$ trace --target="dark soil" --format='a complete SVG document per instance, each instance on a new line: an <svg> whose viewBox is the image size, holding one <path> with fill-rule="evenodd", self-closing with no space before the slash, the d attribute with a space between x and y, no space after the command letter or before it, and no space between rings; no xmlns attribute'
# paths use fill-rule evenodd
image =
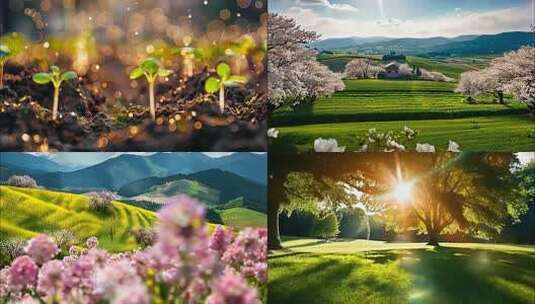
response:
<svg viewBox="0 0 535 304"><path fill-rule="evenodd" d="M146 86L141 86L137 98L130 100L121 99L113 100L92 89L95 85L85 78L62 84L60 95L60 118L56 121L51 121L51 110L53 90L52 85L36 85L31 78L37 69L16 66L6 66L5 87L0 90L0 150L6 151L265 151L267 147L266 136L268 109L264 91L257 87L236 87L226 89L226 106L224 115L219 114L215 96L204 93L204 82L210 75L206 70L185 81L175 75L169 77L169 81L156 87L157 112L157 121L152 121L148 112L148 99Z"/></svg>

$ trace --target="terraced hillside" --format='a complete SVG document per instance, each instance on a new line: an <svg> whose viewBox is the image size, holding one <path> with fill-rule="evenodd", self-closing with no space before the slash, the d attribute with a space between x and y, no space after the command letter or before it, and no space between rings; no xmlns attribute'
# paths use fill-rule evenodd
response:
<svg viewBox="0 0 535 304"><path fill-rule="evenodd" d="M84 240L91 236L97 236L102 247L115 252L133 249L137 245L129 232L133 228L153 226L156 221L155 213L119 202L114 200L112 210L107 214L96 213L88 208L88 197L69 193L49 191L40 189L21 188L6 186L0 186L0 211L2 219L0 227L0 238L20 237L29 238L41 232L68 229L74 232L79 239Z"/></svg>
<svg viewBox="0 0 535 304"><path fill-rule="evenodd" d="M140 195L133 197L134 200L147 201L159 204L165 204L169 197L175 196L179 193L184 193L203 202L205 205L209 206L218 204L219 200L219 191L206 186L198 182L185 179L171 181L161 185L157 185L153 186L146 192Z"/></svg>
<svg viewBox="0 0 535 304"><path fill-rule="evenodd" d="M271 126L281 130L278 138L274 140L270 146L274 151L311 150L315 138L336 138L340 144L355 148L359 145L358 137L363 135L371 128L397 131L406 126L419 130L418 142L425 142L442 147L447 146L449 139L458 142L464 150L491 151L532 150L535 146L535 118L527 114L527 106L508 97L505 105L493 103L491 96L481 99L487 103L470 104L464 103L461 95L454 93L455 83L425 81L383 80L372 80L345 80L346 89L329 97L321 98L312 103L300 105L295 108L287 107L277 110L272 117Z"/></svg>

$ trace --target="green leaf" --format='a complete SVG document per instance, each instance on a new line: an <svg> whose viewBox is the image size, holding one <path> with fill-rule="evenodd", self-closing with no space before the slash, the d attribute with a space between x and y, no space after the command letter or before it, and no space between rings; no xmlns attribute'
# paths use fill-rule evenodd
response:
<svg viewBox="0 0 535 304"><path fill-rule="evenodd" d="M226 63L221 63L217 66L216 70L218 75L223 79L227 79L231 74L231 70L230 66Z"/></svg>
<svg viewBox="0 0 535 304"><path fill-rule="evenodd" d="M240 84L244 84L247 82L247 78L243 76L238 76L234 75L232 76L231 76L224 82L225 86L236 86Z"/></svg>
<svg viewBox="0 0 535 304"><path fill-rule="evenodd" d="M144 74L144 72L142 68L140 67L136 67L135 69L131 71L129 76L131 80L132 79L137 79L143 76Z"/></svg>
<svg viewBox="0 0 535 304"><path fill-rule="evenodd" d="M153 58L146 58L141 65L141 69L145 72L150 75L154 75L157 74L160 67L159 62L157 59Z"/></svg>
<svg viewBox="0 0 535 304"><path fill-rule="evenodd" d="M11 55L11 52L9 48L5 45L0 45L0 58L5 58Z"/></svg>
<svg viewBox="0 0 535 304"><path fill-rule="evenodd" d="M40 84L46 84L52 81L52 78L50 74L48 73L36 73L38 74L34 74L32 78L35 83Z"/></svg>
<svg viewBox="0 0 535 304"><path fill-rule="evenodd" d="M206 92L210 93L214 93L218 91L220 89L221 81L218 79L213 77L209 77L205 83L205 88Z"/></svg>
<svg viewBox="0 0 535 304"><path fill-rule="evenodd" d="M60 74L60 68L58 66L54 65L52 67L51 65L51 70L53 74Z"/></svg>
<svg viewBox="0 0 535 304"><path fill-rule="evenodd" d="M78 78L76 73L72 71L67 71L69 72L66 72L61 75L61 79L62 81L66 81Z"/></svg>
<svg viewBox="0 0 535 304"><path fill-rule="evenodd" d="M173 71L165 69L160 69L158 72L158 76L163 77L169 76L169 75L173 73Z"/></svg>

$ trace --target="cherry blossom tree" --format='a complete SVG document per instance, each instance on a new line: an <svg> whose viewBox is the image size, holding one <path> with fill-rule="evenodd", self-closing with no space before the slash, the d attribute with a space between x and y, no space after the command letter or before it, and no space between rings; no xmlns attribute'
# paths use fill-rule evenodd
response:
<svg viewBox="0 0 535 304"><path fill-rule="evenodd" d="M352 60L346 65L344 73L346 77L357 78L372 78L371 74L373 65L371 61L371 60L364 58L358 58Z"/></svg>
<svg viewBox="0 0 535 304"><path fill-rule="evenodd" d="M455 91L467 97L467 100L469 103L474 102L476 97L483 93L484 88L483 87L481 79L482 79L482 73L478 71L469 71L461 74L458 85Z"/></svg>
<svg viewBox="0 0 535 304"><path fill-rule="evenodd" d="M317 52L306 46L320 37L316 32L304 30L291 18L276 14L270 14L268 25L268 53L268 69L269 73L268 84L271 106L275 108L289 103L293 104L330 94L345 87L341 75L330 71L327 67L316 61Z"/></svg>

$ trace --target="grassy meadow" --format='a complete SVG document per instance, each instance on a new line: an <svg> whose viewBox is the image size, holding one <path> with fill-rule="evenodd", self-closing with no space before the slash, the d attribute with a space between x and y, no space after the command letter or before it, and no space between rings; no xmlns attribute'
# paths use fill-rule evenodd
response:
<svg viewBox="0 0 535 304"><path fill-rule="evenodd" d="M464 243L441 243L441 247L428 246L423 243L388 243L380 241L350 240L342 240L329 242L313 239L299 239L291 238L282 243L286 250L272 252L269 259L269 299L275 303L450 303L532 303L535 296L535 247L531 246Z"/></svg>
<svg viewBox="0 0 535 304"><path fill-rule="evenodd" d="M460 144L461 149L479 151L529 151L535 148L535 118L529 115L525 105L506 96L504 104L495 103L490 96L481 99L481 104L465 104L461 95L454 93L456 83L415 80L345 80L346 89L331 96L320 98L314 102L291 107L285 107L278 110L272 116L271 125L280 131L279 137L270 143L270 148L276 151L308 151L312 149L314 138L336 138L339 144L354 151L360 147L359 137L364 136L371 127L383 131L398 131L407 126L420 132L416 141L430 143L441 149L445 149L450 139Z"/></svg>
<svg viewBox="0 0 535 304"><path fill-rule="evenodd" d="M237 208L232 208L226 209L219 211L221 217L225 225L241 229L248 227L265 228L267 225L267 218L266 214L253 210L246 208L239 207Z"/></svg>

